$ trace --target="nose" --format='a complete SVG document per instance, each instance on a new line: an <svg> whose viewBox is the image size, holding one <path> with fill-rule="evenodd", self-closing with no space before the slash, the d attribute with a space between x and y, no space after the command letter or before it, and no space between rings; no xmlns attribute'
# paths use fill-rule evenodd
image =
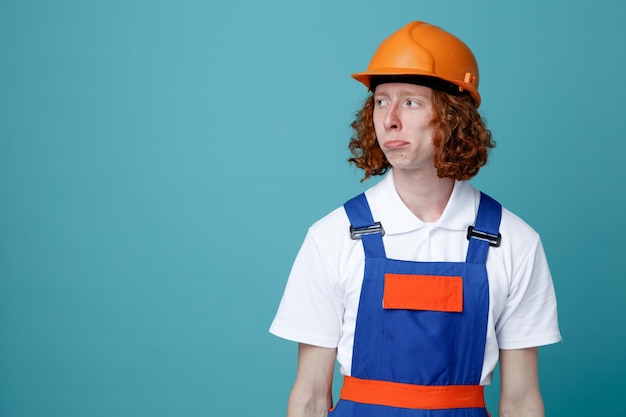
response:
<svg viewBox="0 0 626 417"><path fill-rule="evenodd" d="M384 127L389 130L397 129L401 129L401 123L399 115L399 109L397 103L393 103L389 105L389 106L384 119Z"/></svg>

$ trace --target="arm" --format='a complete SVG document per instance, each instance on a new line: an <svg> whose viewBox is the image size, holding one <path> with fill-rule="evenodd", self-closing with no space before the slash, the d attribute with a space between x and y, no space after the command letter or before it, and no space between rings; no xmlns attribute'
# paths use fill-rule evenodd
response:
<svg viewBox="0 0 626 417"><path fill-rule="evenodd" d="M300 343L298 351L298 365L296 379L289 398L287 413L287 417L325 417L332 406L332 382L334 366L336 355L336 349L324 348Z"/></svg>
<svg viewBox="0 0 626 417"><path fill-rule="evenodd" d="M544 407L539 387L538 376L538 348L530 348L526 349L500 350L500 357L501 389L500 395L499 414L502 417L544 417Z"/></svg>

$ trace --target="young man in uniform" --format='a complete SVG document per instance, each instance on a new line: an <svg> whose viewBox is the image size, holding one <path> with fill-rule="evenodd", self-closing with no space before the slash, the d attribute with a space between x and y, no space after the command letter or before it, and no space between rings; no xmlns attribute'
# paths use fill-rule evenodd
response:
<svg viewBox="0 0 626 417"><path fill-rule="evenodd" d="M354 156L349 160L365 172L364 178L386 174L378 184L311 226L294 264L271 333L299 343L297 376L288 402L288 416L421 417L487 416L482 388L491 382L492 373L499 359L501 375L500 416L544 416L544 409L538 382L537 347L560 341L553 284L539 236L528 224L467 183L485 163L493 141L479 114L478 69L474 55L462 41L438 27L414 21L393 34L380 45L365 72L352 75L372 92L353 124L355 135L349 145ZM344 379L339 401L333 409L331 389L334 362L337 358Z"/></svg>

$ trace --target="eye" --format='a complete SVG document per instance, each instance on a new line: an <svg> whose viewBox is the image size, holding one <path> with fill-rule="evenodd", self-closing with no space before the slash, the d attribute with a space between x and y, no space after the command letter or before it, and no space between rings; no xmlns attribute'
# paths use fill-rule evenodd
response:
<svg viewBox="0 0 626 417"><path fill-rule="evenodd" d="M388 103L388 101L384 99L376 98L375 97L374 102L376 107L385 107Z"/></svg>
<svg viewBox="0 0 626 417"><path fill-rule="evenodd" d="M407 99L406 103L408 107L419 107L420 103L418 101L410 99Z"/></svg>

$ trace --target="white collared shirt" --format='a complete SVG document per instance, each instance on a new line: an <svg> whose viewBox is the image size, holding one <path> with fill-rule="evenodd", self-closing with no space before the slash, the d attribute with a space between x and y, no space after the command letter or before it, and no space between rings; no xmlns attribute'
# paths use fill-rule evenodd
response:
<svg viewBox="0 0 626 417"><path fill-rule="evenodd" d="M355 324L364 270L364 255L361 240L351 240L349 233L349 221L344 209L340 207L311 226L293 265L279 309L270 329L273 334L289 340L324 347L338 349L337 357L342 374L350 375ZM487 261L490 301L486 347L481 384L489 384L498 359L499 349L519 349L555 343L561 340L558 325L555 295L551 276L539 235L528 225L508 210L503 209L500 231L502 238L501 247L490 249ZM412 261L464 262L468 246L467 227L474 224L481 193L467 182L457 181L447 205L437 222L427 223L417 218L401 200L393 183L393 170L377 184L365 192L375 221L380 221L385 231L383 241L388 258Z"/></svg>

